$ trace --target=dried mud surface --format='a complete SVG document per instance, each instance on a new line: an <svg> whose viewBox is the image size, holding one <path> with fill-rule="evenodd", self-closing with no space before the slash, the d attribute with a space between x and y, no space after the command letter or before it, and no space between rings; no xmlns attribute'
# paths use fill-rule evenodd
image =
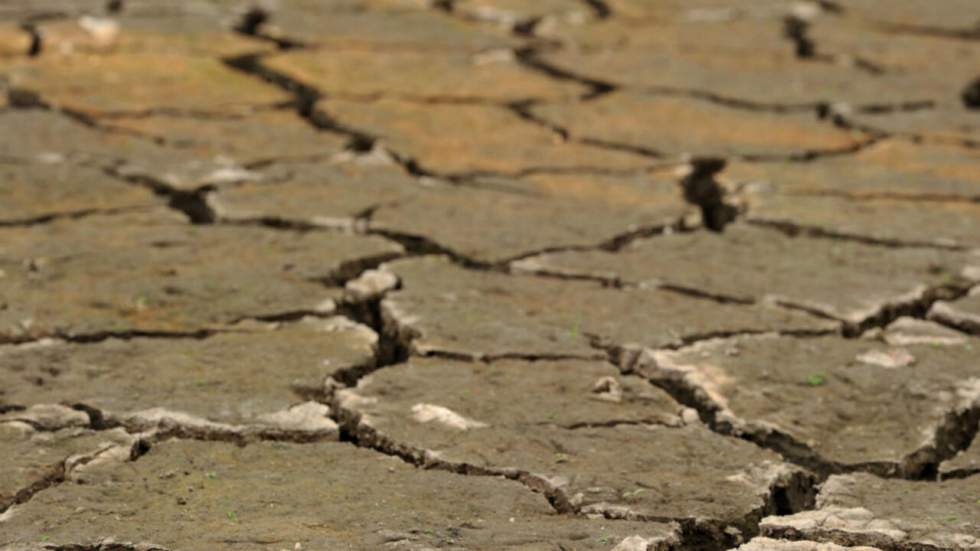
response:
<svg viewBox="0 0 980 551"><path fill-rule="evenodd" d="M189 0L0 1L0 551L360 550L709 551L974 551L980 548L980 35L974 1L700 0Z"/></svg>

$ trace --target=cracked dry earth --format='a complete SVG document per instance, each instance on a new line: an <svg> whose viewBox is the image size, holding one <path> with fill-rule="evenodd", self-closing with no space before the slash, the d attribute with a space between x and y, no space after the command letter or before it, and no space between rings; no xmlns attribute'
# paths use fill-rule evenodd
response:
<svg viewBox="0 0 980 551"><path fill-rule="evenodd" d="M873 551L980 550L980 33L976 0L751 0L181 0L6 0L0 3L0 551L342 550Z"/></svg>

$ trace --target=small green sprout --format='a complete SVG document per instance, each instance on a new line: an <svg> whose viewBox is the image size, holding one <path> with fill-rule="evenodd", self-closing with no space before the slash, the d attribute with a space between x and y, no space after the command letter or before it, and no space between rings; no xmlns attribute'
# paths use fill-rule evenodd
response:
<svg viewBox="0 0 980 551"><path fill-rule="evenodd" d="M237 522L238 520L238 516L236 512L234 511L227 511L226 515L229 520L233 522Z"/></svg>
<svg viewBox="0 0 980 551"><path fill-rule="evenodd" d="M815 373L808 376L806 380L806 384L810 386L820 386L825 384L827 378L825 374L819 373Z"/></svg>
<svg viewBox="0 0 980 551"><path fill-rule="evenodd" d="M217 478L217 473L214 471L209 471L205 473L206 478L210 479L208 480L213 480Z"/></svg>

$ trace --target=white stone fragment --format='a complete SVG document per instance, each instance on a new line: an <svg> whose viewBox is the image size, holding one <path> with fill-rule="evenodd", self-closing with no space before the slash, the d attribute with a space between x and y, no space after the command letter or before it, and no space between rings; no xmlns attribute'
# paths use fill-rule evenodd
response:
<svg viewBox="0 0 980 551"><path fill-rule="evenodd" d="M869 365L879 366L888 369L894 369L908 366L913 364L916 360L914 356L904 348L894 348L887 350L872 350L859 354L856 359L860 362Z"/></svg>
<svg viewBox="0 0 980 551"><path fill-rule="evenodd" d="M413 419L418 422L423 424L433 422L440 424L453 429L465 431L466 430L489 427L488 424L469 419L447 408L441 406L430 404L420 403L413 406L411 410Z"/></svg>

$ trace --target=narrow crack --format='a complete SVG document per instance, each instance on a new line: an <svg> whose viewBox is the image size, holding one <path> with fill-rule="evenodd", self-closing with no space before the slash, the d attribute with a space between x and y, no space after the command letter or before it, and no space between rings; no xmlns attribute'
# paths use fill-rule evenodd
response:
<svg viewBox="0 0 980 551"><path fill-rule="evenodd" d="M373 228L368 228L365 234L380 236L400 244L407 252L411 256L441 255L447 257L455 264L468 269L483 271L505 271L501 264L475 259L452 250L425 236L393 230Z"/></svg>
<svg viewBox="0 0 980 551"><path fill-rule="evenodd" d="M821 108L822 102L792 103L786 103L764 102L727 96L710 91L691 88L685 88L665 86L639 88L638 91L654 96L679 97L703 101L724 107L754 112L759 112L785 114L816 112Z"/></svg>
<svg viewBox="0 0 980 551"><path fill-rule="evenodd" d="M826 189L822 190L788 191L783 193L787 195L806 197L837 197L855 201L876 201L880 200L899 201L907 201L915 203L931 202L942 203L980 203L980 195L966 195L946 193L916 192L865 191L857 191Z"/></svg>
<svg viewBox="0 0 980 551"><path fill-rule="evenodd" d="M130 438L129 442L105 446L87 454L73 455L49 467L44 474L6 500L0 502L0 515L12 507L29 501L40 492L66 482L72 471L88 464L106 454L115 453L118 459L135 461L148 452L156 443L174 438L213 442L230 442L242 446L255 442L285 442L301 444L335 440L339 434L329 415L329 406L313 402L306 402L275 413L267 420L257 419L257 423L234 425L212 421L184 413L157 408L131 413L117 414L83 403L52 407L61 408L63 412L74 411L85 415L88 420L83 428L98 432L103 431L120 430ZM60 426L39 426L27 416L6 418L3 422L20 422L45 432L79 427L76 419L62 418ZM322 415L323 423L311 428L311 418L315 419L317 415ZM24 407L23 412L27 415L31 409Z"/></svg>
<svg viewBox="0 0 980 551"><path fill-rule="evenodd" d="M253 6L244 12L238 23L233 26L233 30L245 36L270 42L281 50L285 50L298 48L306 46L303 42L285 38L272 36L262 32L262 28L271 18L271 13L258 6Z"/></svg>
<svg viewBox="0 0 980 551"><path fill-rule="evenodd" d="M856 122L847 114L847 109L839 110L833 105L829 105L821 112L820 117L827 119L840 128L858 131L871 136L876 141L880 141L886 138L904 140L914 144L931 143L961 147L968 149L980 149L980 140L973 139L963 136L949 136L910 132L890 132L869 124ZM872 110L867 113L874 115L884 113L889 113L884 106L879 106L877 112L872 105ZM907 108L908 112L919 110L913 107Z"/></svg>
<svg viewBox="0 0 980 551"><path fill-rule="evenodd" d="M135 461L149 450L150 445L136 434L128 444L110 444L93 450L86 453L70 455L44 468L41 475L26 486L21 488L8 498L0 501L0 516L13 507L27 503L38 494L48 489L55 487L68 481L72 472L89 464L103 456L114 452L123 451L127 461Z"/></svg>
<svg viewBox="0 0 980 551"><path fill-rule="evenodd" d="M381 144L378 136L342 123L316 104L327 96L314 87L280 71L270 68L262 62L267 53L257 53L223 58L225 65L239 72L262 80L281 89L294 97L293 107L298 115L316 130L338 135L348 139L347 150L353 153L369 153ZM456 185L465 184L467 179L451 174L444 174L425 166L417 159L403 153L384 148L386 155L407 174L415 178L430 178ZM456 98L452 101L456 103L484 102L489 101L483 99L467 100Z"/></svg>
<svg viewBox="0 0 980 551"><path fill-rule="evenodd" d="M664 282L656 285L656 288L694 298L704 300L708 300L720 304L730 304L748 306L757 304L757 301L751 297L727 295L722 293L712 292L680 284Z"/></svg>
<svg viewBox="0 0 980 551"><path fill-rule="evenodd" d="M502 361L520 361L529 363L559 361L594 361L604 359L601 354L579 354L545 353L505 352L501 352L492 354L459 352L441 349L433 349L417 353L418 356L477 363L490 364Z"/></svg>
<svg viewBox="0 0 980 551"><path fill-rule="evenodd" d="M87 344L98 343L113 339L124 340L130 340L138 338L163 339L188 339L199 340L208 338L219 333L233 331L229 329L220 330L216 329L200 329L191 331L163 331L141 330L100 331L89 333L73 334L62 331L56 331L50 334L38 336L34 335L16 335L0 334L0 345L6 346L10 345L14 346L40 342L50 339L61 340L67 342L79 344Z"/></svg>
<svg viewBox="0 0 980 551"><path fill-rule="evenodd" d="M137 212L154 208L150 206L129 206L127 207L103 208L94 208L72 211L49 213L37 215L27 218L0 220L0 228L7 227L27 227L46 224L62 220L76 220L91 216L108 215L112 215L131 212Z"/></svg>
<svg viewBox="0 0 980 551"><path fill-rule="evenodd" d="M854 111L864 114L874 115L900 113L913 112L936 109L937 105L935 100L909 100L904 102L875 104L876 103L858 105L854 107Z"/></svg>
<svg viewBox="0 0 980 551"><path fill-rule="evenodd" d="M575 83L584 86L588 91L581 96L580 100L584 101L593 100L618 90L619 86L607 81L586 76L579 74L574 71L557 66L550 63L540 57L540 48L535 46L518 48L514 52L516 61L522 66L530 70L556 80Z"/></svg>
<svg viewBox="0 0 980 551"><path fill-rule="evenodd" d="M217 215L207 201L207 194L215 189L214 186L205 185L189 191L177 189L165 182L145 173L127 173L119 164L103 167L103 172L108 176L148 189L156 195L166 199L168 207L185 215L192 224L213 224L217 219Z"/></svg>
<svg viewBox="0 0 980 551"><path fill-rule="evenodd" d="M161 117L181 119L182 118L211 121L236 121L247 120L248 116L241 113L225 113L216 111L178 108L165 106L163 107L151 107L135 110L112 110L91 112L90 116L93 118L114 120L115 119L123 119L136 120L157 117ZM273 111L286 108L292 108L293 104L290 102L285 104L279 102L270 104L253 106L251 112Z"/></svg>
<svg viewBox="0 0 980 551"><path fill-rule="evenodd" d="M730 304L746 306L751 306L758 303L753 297L736 296L713 292L675 283L659 281L646 281L642 282L624 281L616 274L594 274L572 271L550 269L537 263L533 257L515 262L511 266L511 273L525 274L537 277L571 281L587 281L595 283L605 288L618 289L656 289L700 300L705 300L720 304ZM830 318L825 315L819 315L818 317L840 321L835 318Z"/></svg>
<svg viewBox="0 0 980 551"><path fill-rule="evenodd" d="M526 100L517 100L509 103L503 106L520 119L531 124L545 129L552 133L561 141L569 141L571 138L570 130L536 115L531 109L539 102L525 99Z"/></svg>
<svg viewBox="0 0 980 551"><path fill-rule="evenodd" d="M880 22L875 25L878 29L891 34L907 34L959 40L971 41L980 40L980 27L966 28L949 28L927 25L900 23L888 23Z"/></svg>
<svg viewBox="0 0 980 551"><path fill-rule="evenodd" d="M169 144L165 138L148 134L127 128L103 124L93 115L77 109L56 105L49 102L37 91L21 87L8 87L6 91L7 99L11 108L15 110L27 110L36 109L62 116L74 123L84 127L101 133L123 135L143 140L159 145Z"/></svg>
<svg viewBox="0 0 980 551"><path fill-rule="evenodd" d="M783 36L789 40L793 45L797 59L831 64L835 64L842 59L850 62L854 68L872 75L880 75L888 72L882 65L861 56L844 56L837 54L830 54L819 52L816 43L809 34L811 24L807 19L794 15L784 17L783 24Z"/></svg>
<svg viewBox="0 0 980 551"><path fill-rule="evenodd" d="M707 90L667 86L639 87L637 91L653 96L678 97L707 102L728 108L754 112L785 114L813 113L823 118L835 111L836 102L829 100L794 103L766 102L723 95ZM935 109L937 104L933 99L910 100L893 103L865 103L848 107L854 112L873 115L912 112Z"/></svg>
<svg viewBox="0 0 980 551"><path fill-rule="evenodd" d="M465 476L480 476L497 477L519 482L532 492L543 495L558 514L575 515L574 508L555 487L542 478L531 473L513 468L504 468L484 467L464 462L453 462L444 460L427 450L399 443L365 423L357 412L343 406L341 398L335 398L330 404L340 431L340 441L349 443L359 448L369 449L384 455L397 458L420 469L435 469Z"/></svg>
<svg viewBox="0 0 980 551"><path fill-rule="evenodd" d="M790 237L802 235L813 238L850 241L871 245L892 248L923 248L956 251L966 251L968 248L960 245L946 244L929 241L912 241L879 237L875 237L824 228L819 226L800 224L786 220L771 219L758 217L751 217L746 219L746 224L778 231Z"/></svg>
<svg viewBox="0 0 980 551"><path fill-rule="evenodd" d="M767 334L774 334L796 338L815 338L838 334L836 329L795 329L774 331L770 330L742 329L743 330L712 331L701 333L694 333L681 336L676 343L663 346L659 350L670 351L677 351L691 347L702 342L720 339L728 339L743 336L755 336Z"/></svg>
<svg viewBox="0 0 980 551"><path fill-rule="evenodd" d="M701 94L695 91L676 92L671 89L663 89L659 91L654 90L654 95L661 94L680 95L697 99L702 99L730 107L758 111L780 111L785 112L813 110L819 118L831 120L833 124L865 134L865 138L848 145L833 148L813 149L782 153L737 153L726 157L713 157L721 161L736 160L748 163L808 163L827 158L854 155L882 141L892 135L873 128L854 125L845 118L834 114L829 104L821 102L810 105L799 104L795 105L762 104ZM671 161L665 152L641 145L611 141L588 136L574 136L569 129L535 114L532 109L538 103L534 100L520 100L502 106L522 120L548 130L561 140L596 148L630 154L652 159L658 162L657 167L681 163L677 160ZM901 109L903 105L910 110L921 109L924 102L907 102L907 104L869 104L863 107L873 110Z"/></svg>
<svg viewBox="0 0 980 551"><path fill-rule="evenodd" d="M670 419L662 417L651 417L643 419L614 419L598 422L585 421L563 425L556 425L553 423L536 423L542 426L554 426L566 430L574 430L604 428L613 428L623 426L653 426L676 427L678 426L676 419Z"/></svg>
<svg viewBox="0 0 980 551"><path fill-rule="evenodd" d="M731 158L751 163L808 163L822 159L854 155L879 143L891 135L879 132L870 135L864 139L849 145L834 148L820 149L811 149L787 153L748 153L732 155ZM870 133L862 130L866 134Z"/></svg>
<svg viewBox="0 0 980 551"><path fill-rule="evenodd" d="M99 542L86 544L47 544L42 548L47 551L171 551L170 549L149 543L118 542L110 539Z"/></svg>

